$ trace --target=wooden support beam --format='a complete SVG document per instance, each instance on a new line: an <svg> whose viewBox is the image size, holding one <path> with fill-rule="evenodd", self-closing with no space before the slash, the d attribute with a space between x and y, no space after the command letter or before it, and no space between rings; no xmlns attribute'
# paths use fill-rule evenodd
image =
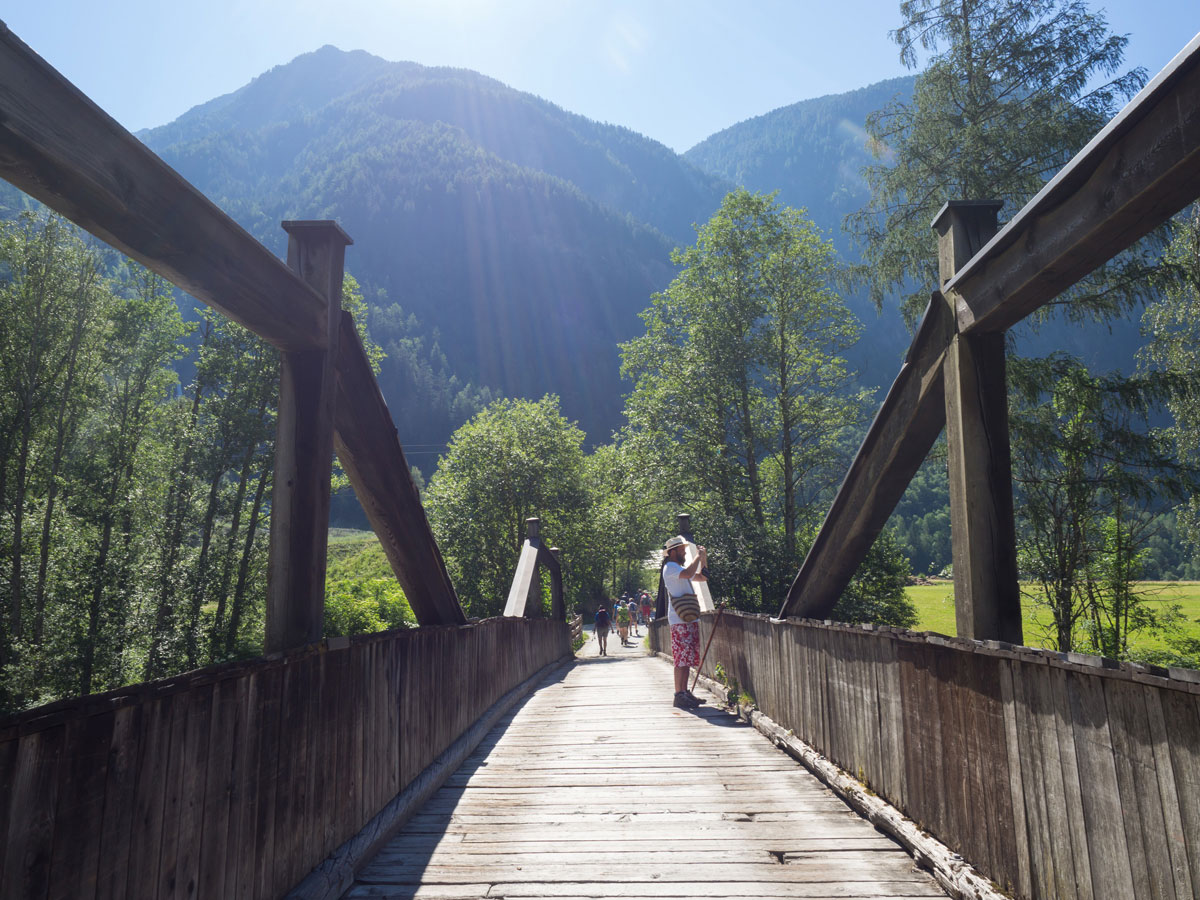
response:
<svg viewBox="0 0 1200 900"><path fill-rule="evenodd" d="M326 347L326 299L52 68L0 22L0 176L284 352ZM352 325L340 329L338 353L337 451L421 625L466 622L411 480L392 422Z"/></svg>
<svg viewBox="0 0 1200 900"><path fill-rule="evenodd" d="M335 416L335 449L420 626L465 624L466 620L430 527L395 428L349 313L344 311L340 329L337 377L338 394Z"/></svg>
<svg viewBox="0 0 1200 900"><path fill-rule="evenodd" d="M955 305L959 330L965 333L1001 332L1062 293L1067 288L1161 224L1200 195L1200 38L1199 34L1137 96L968 263L942 289Z"/></svg>
<svg viewBox="0 0 1200 900"><path fill-rule="evenodd" d="M277 652L321 640L322 634L336 387L335 354L324 349L302 349L282 352L272 499L265 635L265 652ZM325 346L336 347L341 318L341 295L345 247L353 241L332 221L283 222L288 235L288 267L327 299Z"/></svg>
<svg viewBox="0 0 1200 900"><path fill-rule="evenodd" d="M125 129L118 124L0 23L0 176L195 297L243 325L282 351L324 347L326 300Z"/></svg>
<svg viewBox="0 0 1200 900"><path fill-rule="evenodd" d="M961 637L1023 643L1019 587L1016 562L1008 417L1004 332L954 336L947 353L944 367L946 420L957 633ZM944 206L932 224L938 235L940 280L945 283L995 234L1000 201L952 201Z"/></svg>
<svg viewBox="0 0 1200 900"><path fill-rule="evenodd" d="M559 548L546 548L540 537L540 519L534 517L526 520L527 533L507 599L503 616L535 618L543 617L541 586L538 570L539 565L546 567L551 577L552 617L565 622L565 608L561 570L557 556Z"/></svg>
<svg viewBox="0 0 1200 900"><path fill-rule="evenodd" d="M945 352L954 336L954 321L942 296L935 294L926 310L903 365L857 453L820 530L781 607L779 616L826 617L855 573L945 424L942 369Z"/></svg>

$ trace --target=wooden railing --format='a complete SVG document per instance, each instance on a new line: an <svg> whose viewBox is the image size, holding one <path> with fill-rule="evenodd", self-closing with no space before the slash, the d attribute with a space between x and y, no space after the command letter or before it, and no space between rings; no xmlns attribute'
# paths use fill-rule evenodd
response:
<svg viewBox="0 0 1200 900"><path fill-rule="evenodd" d="M584 632L583 627L583 618L582 614L578 614L569 621L570 629L570 638L573 643L582 638Z"/></svg>
<svg viewBox="0 0 1200 900"><path fill-rule="evenodd" d="M1160 897L1191 898L1200 891L1200 673L1124 664L1096 658L884 628L845 626L805 620L776 620L725 611L711 644L704 672L714 678L718 663L770 718L861 781L1015 897L1030 900L1088 897L1098 900ZM666 622L658 621L651 628L651 649L671 653ZM707 643L715 616L702 616L701 639Z"/></svg>
<svg viewBox="0 0 1200 900"><path fill-rule="evenodd" d="M288 263L280 261L0 24L0 176L282 351L266 621L267 659L222 666L163 681L43 707L0 723L0 897L280 896L308 876L333 897L340 894L337 877L322 881L313 870L379 816L406 786L430 781L427 767L504 693L570 652L558 564L547 551L554 589L556 621L494 620L468 626L429 525L392 421L349 314L339 308L347 235L332 221L287 222ZM421 627L418 631L321 642L331 461L335 449Z"/></svg>
<svg viewBox="0 0 1200 900"><path fill-rule="evenodd" d="M280 897L350 840L505 693L569 653L566 628L558 622L492 619L471 626L434 628L334 639L273 658L202 670L172 679L55 704L0 722L0 897Z"/></svg>
<svg viewBox="0 0 1200 900"><path fill-rule="evenodd" d="M934 223L939 237L940 281L900 371L880 409L781 608L780 616L799 615L821 619L828 615L888 519L943 427L947 426L957 623L959 636L1022 642L1015 555L1004 364L1004 331L1153 230L1200 195L1200 38L1198 34L1178 56L997 234L995 202L949 203Z"/></svg>

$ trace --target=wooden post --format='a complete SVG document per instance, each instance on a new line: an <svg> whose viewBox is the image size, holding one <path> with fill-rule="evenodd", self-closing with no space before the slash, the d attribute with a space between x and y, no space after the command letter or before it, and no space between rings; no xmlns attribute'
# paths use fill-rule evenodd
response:
<svg viewBox="0 0 1200 900"><path fill-rule="evenodd" d="M557 578L553 569L551 571L552 616L555 620L566 621L566 613L561 574L561 549L557 547L550 547L549 551L556 564L558 564L558 571Z"/></svg>
<svg viewBox="0 0 1200 900"><path fill-rule="evenodd" d="M1017 575L1008 420L1004 331L978 335L956 334L947 350L943 369L948 450L956 624L959 637L1023 643L1019 588ZM939 276L943 286L995 235L1000 201L951 201L941 209L931 226L938 232Z"/></svg>
<svg viewBox="0 0 1200 900"><path fill-rule="evenodd" d="M282 226L289 236L287 266L326 299L325 336L321 348L282 352L270 535L265 651L271 653L318 641L322 635L334 420L335 374L345 247L353 242L334 221L284 221Z"/></svg>
<svg viewBox="0 0 1200 900"><path fill-rule="evenodd" d="M528 595L525 607L525 617L530 618L542 617L543 613L542 604L542 586L540 570L535 566L528 590ZM541 549L540 530L540 518L532 517L526 519L527 535L527 542L536 549Z"/></svg>

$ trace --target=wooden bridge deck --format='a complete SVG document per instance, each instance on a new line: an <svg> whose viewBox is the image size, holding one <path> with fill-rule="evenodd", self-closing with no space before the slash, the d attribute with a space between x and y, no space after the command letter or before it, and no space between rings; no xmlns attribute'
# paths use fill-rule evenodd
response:
<svg viewBox="0 0 1200 900"><path fill-rule="evenodd" d="M671 666L638 646L624 650L613 636L606 659L598 657L595 639L584 646L578 663L557 673L500 723L454 776L362 872L347 897L441 898L714 898L739 897L870 898L946 896L895 843L848 809L814 777L743 722L708 705L693 713L671 707Z"/></svg>

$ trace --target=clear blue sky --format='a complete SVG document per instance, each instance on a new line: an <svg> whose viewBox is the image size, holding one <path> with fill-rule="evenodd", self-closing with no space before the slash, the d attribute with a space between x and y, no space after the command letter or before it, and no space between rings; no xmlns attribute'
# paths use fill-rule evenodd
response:
<svg viewBox="0 0 1200 900"><path fill-rule="evenodd" d="M167 123L193 106L241 86L260 73L329 42L344 50L363 49L387 59L471 68L594 119L627 126L682 152L723 127L799 100L852 89L905 72L887 33L899 24L899 0L491 0L131 0L16 0L0 16L12 31L131 131ZM1095 0L1093 8L1103 8L1113 31L1131 36L1126 61L1156 74L1200 29L1200 0Z"/></svg>

